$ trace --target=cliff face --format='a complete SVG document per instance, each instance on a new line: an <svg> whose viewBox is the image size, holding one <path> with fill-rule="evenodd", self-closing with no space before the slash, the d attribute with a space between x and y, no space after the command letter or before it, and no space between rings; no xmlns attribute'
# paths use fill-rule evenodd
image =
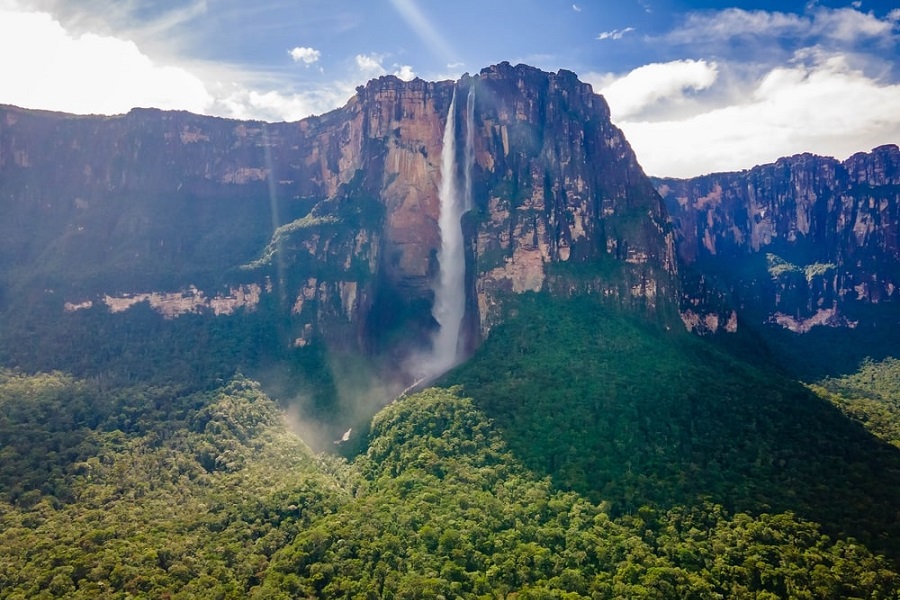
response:
<svg viewBox="0 0 900 600"><path fill-rule="evenodd" d="M474 241L477 301L483 332L500 317L500 299L506 294L545 289L560 295L584 291L615 299L620 304L656 311L658 298L675 294L672 276L676 271L674 244L662 205L620 131L610 123L607 103L568 71L548 75L534 69L503 64L484 70L476 83L474 195L477 207Z"/></svg>
<svg viewBox="0 0 900 600"><path fill-rule="evenodd" d="M389 76L368 83L342 109L295 123L242 122L140 108L118 117L84 117L0 107L0 262L4 286L0 309L11 315L24 306L42 305L70 313L86 310L117 312L144 301L167 319L188 313L229 314L266 309L283 314L290 346L305 347L318 341L377 352L396 347L400 337L413 346L425 344L435 324L430 315L440 239L439 226L442 137L455 88L460 96L474 86L475 108L468 120L465 102L456 102L457 140L471 133L474 151L471 172L473 209L464 217L467 258L467 326L470 347L504 315L505 299L527 291L586 292L656 315L676 292L674 243L661 202L620 131L611 124L606 103L570 72L549 73L503 63L456 82L404 82ZM456 169L465 169L462 144L457 144Z"/></svg>
<svg viewBox="0 0 900 600"><path fill-rule="evenodd" d="M897 303L900 273L900 149L892 144L854 155L844 162L805 153L739 173L715 174L688 180L659 179L654 181L666 203L676 229L679 258L685 266L685 294L683 314L686 324L707 330L704 319L729 307L758 322L771 322L801 334L818 325L853 327L872 313L872 306Z"/></svg>

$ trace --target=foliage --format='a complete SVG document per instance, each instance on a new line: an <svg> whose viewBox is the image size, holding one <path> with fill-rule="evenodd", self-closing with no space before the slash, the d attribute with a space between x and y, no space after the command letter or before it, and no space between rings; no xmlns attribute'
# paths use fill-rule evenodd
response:
<svg viewBox="0 0 900 600"><path fill-rule="evenodd" d="M812 282L815 277L823 276L828 273L835 270L838 267L833 263L824 263L817 262L806 265L804 268L805 275L808 282Z"/></svg>
<svg viewBox="0 0 900 600"><path fill-rule="evenodd" d="M777 278L787 273L798 273L802 271L801 268L791 263L772 253L767 253L766 257L769 274L774 278Z"/></svg>
<svg viewBox="0 0 900 600"><path fill-rule="evenodd" d="M832 263L815 262L802 266L794 264L773 253L766 253L766 261L769 274L773 278L778 278L785 274L803 273L807 282L812 282L813 279L836 269L836 265Z"/></svg>
<svg viewBox="0 0 900 600"><path fill-rule="evenodd" d="M447 377L447 383L457 383L498 426L514 455L535 471L550 476L558 489L575 490L596 501L609 501L614 515L628 514L648 504L664 510L675 505L693 505L710 500L731 510L754 514L789 511L822 525L829 536L853 536L896 559L900 557L900 533L895 512L900 493L900 453L877 442L839 412L797 384L769 370L755 368L686 333L661 330L608 310L590 298L578 298L565 302L537 295L522 301L517 317L497 327L472 359Z"/></svg>
<svg viewBox="0 0 900 600"><path fill-rule="evenodd" d="M32 376L6 371L0 384L0 408L9 427L45 425L54 430L81 429L93 450L55 467L73 490L68 504L37 489L32 502L0 502L0 598L294 598L299 597L460 598L890 598L899 592L897 575L885 561L851 540L830 540L813 524L788 513L732 514L710 501L663 510L646 506L614 519L607 503L593 503L575 492L556 490L549 478L538 478L516 458L491 420L459 390L430 389L387 406L373 421L367 452L351 463L313 454L287 429L278 411L254 382L238 377L214 391L183 395L136 387L127 391L134 402L121 404L104 396L123 392L56 373ZM92 422L79 406L93 402L105 407ZM35 466L18 463L22 472Z"/></svg>
<svg viewBox="0 0 900 600"><path fill-rule="evenodd" d="M0 502L0 529L5 543L0 547L0 598L195 597L242 598L257 584L272 554L322 513L333 511L348 496L343 486L352 484L339 464L324 469L298 438L287 432L277 407L260 392L259 385L240 377L215 392L183 396L145 388L127 390L130 402L117 405L119 390L106 392L90 384L55 374L31 376L5 372L0 389L0 406L7 426L19 430L18 451L35 442L29 457L47 447L40 437L20 434L45 428L51 441L69 429L80 432L78 445L65 451L66 438L58 442L64 451L45 454L44 485L17 496L8 483L24 476L26 484L40 471L35 461L2 462L4 502ZM80 410L91 394L100 411L94 422ZM68 487L67 504L52 494L62 482Z"/></svg>
<svg viewBox="0 0 900 600"><path fill-rule="evenodd" d="M302 400L301 409L310 413L336 406L338 393L330 365L336 355L317 343L304 348L293 348L296 325L290 320L290 308L284 309L277 294L264 294L256 310L221 316L190 314L169 320L162 318L145 303L137 304L124 313L111 315L101 306L69 314L41 304L23 318L9 318L0 329L0 364L13 365L32 372L64 369L75 376L106 388L130 388L143 385L151 389L172 389L187 393L213 390L239 370L267 383L276 380L289 382L292 393L285 398Z"/></svg>
<svg viewBox="0 0 900 600"><path fill-rule="evenodd" d="M180 183L159 179L143 192L112 189L79 198L74 207L51 192L46 204L13 192L26 182L0 181L0 190L10 191L10 198L0 206L0 231L0 364L32 372L61 370L84 379L101 378L120 388L141 383L207 392L239 370L259 378L274 368L289 372L295 396L315 410L336 406L338 393L328 363L338 354L357 347L356 323L330 315L342 301L340 293L308 304L307 315L292 315L293 300L311 277L318 277L318 285L357 282L361 297L371 274L370 256L377 242L366 237L383 218L384 208L378 200L345 183L336 198L297 197L296 189L254 181L238 186L189 179ZM195 284L209 296L249 282L266 289L254 309L239 309L234 315L188 314L168 321L143 302L120 314L111 314L100 298L129 292L176 291ZM317 340L302 349L294 346L308 324L315 324L315 334L328 330L329 348ZM277 248L279 254L272 264L251 272L239 267ZM93 300L93 307L71 313L64 311L65 301ZM321 242L314 256L306 245L311 235Z"/></svg>
<svg viewBox="0 0 900 600"><path fill-rule="evenodd" d="M280 246L288 236L301 230L329 225L336 225L340 222L333 216L317 217L309 214L301 218L276 228L272 235L271 241L269 242L259 258L241 267L242 269L249 270L255 269L265 265L271 264L273 258Z"/></svg>
<svg viewBox="0 0 900 600"><path fill-rule="evenodd" d="M848 416L859 422L875 435L900 449L900 360L889 358L878 362L869 359L863 362L856 373L837 378L827 378L810 387L815 393L832 402Z"/></svg>
<svg viewBox="0 0 900 600"><path fill-rule="evenodd" d="M724 598L854 598L887 597L896 590L897 579L886 563L856 543L833 543L813 525L788 514L732 515L709 503L661 512L643 506L634 514L613 521L603 504L593 504L575 493L555 490L548 479L537 479L513 456L487 418L471 401L446 390L431 389L393 404L375 419L369 451L356 463L369 482L366 492L307 530L274 557L258 597L480 598Z"/></svg>

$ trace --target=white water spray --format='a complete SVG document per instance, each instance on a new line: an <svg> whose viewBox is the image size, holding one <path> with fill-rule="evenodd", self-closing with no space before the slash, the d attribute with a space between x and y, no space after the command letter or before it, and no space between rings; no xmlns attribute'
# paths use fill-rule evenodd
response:
<svg viewBox="0 0 900 600"><path fill-rule="evenodd" d="M455 118L456 92L454 88L442 142L439 228L441 236L441 245L438 255L439 271L432 314L440 326L434 336L432 351L425 364L426 377L433 377L441 374L456 365L461 357L460 341L462 322L465 311L465 251L461 220L462 215L471 207L471 167L474 141L473 124L474 100L473 86L470 88L467 100L466 121L466 145L464 151L464 189L461 194L457 183Z"/></svg>
<svg viewBox="0 0 900 600"><path fill-rule="evenodd" d="M463 212L467 212L473 208L472 188L472 167L474 163L474 102L475 98L474 93L475 88L473 83L469 88L467 96L466 121L466 137L464 159L464 174L465 184L464 197L465 203Z"/></svg>

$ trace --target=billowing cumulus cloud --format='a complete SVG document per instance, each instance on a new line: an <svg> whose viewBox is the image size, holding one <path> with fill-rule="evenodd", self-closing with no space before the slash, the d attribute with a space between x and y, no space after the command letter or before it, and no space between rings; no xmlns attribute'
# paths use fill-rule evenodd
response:
<svg viewBox="0 0 900 600"><path fill-rule="evenodd" d="M843 159L855 152L900 140L900 85L884 83L850 67L845 57L839 54L825 56L820 53L815 57L818 62L773 68L757 82L744 101L717 106L682 119L656 122L624 119L617 122L634 148L644 169L652 175L686 177L707 172L737 170L813 149L818 153Z"/></svg>
<svg viewBox="0 0 900 600"><path fill-rule="evenodd" d="M213 99L206 113L240 119L253 119L274 122L299 120L313 114L320 114L345 103L353 94L353 87L349 82L302 93L286 93L273 90L261 91L238 85L233 86L229 89L217 89Z"/></svg>
<svg viewBox="0 0 900 600"><path fill-rule="evenodd" d="M734 8L713 12L692 13L680 27L662 37L667 43L714 43L728 39L753 37L771 39L777 38L799 40L816 38L845 43L890 36L895 26L895 18L880 19L872 13L864 13L852 8L834 9L815 7L805 14L798 14Z"/></svg>
<svg viewBox="0 0 900 600"><path fill-rule="evenodd" d="M890 69L879 55L878 48L888 49L896 45L900 11L882 18L850 8L834 9L812 5L802 14L731 9L693 13L671 32L648 42L677 46L684 43L718 57L716 61L686 60L643 66L623 75L592 75L587 79L607 97L614 121L623 129L647 172L656 175L687 177L713 171L740 169L808 150L845 159L851 153L900 140L900 85L883 78Z"/></svg>
<svg viewBox="0 0 900 600"><path fill-rule="evenodd" d="M18 10L0 2L0 54L11 59L0 61L0 102L31 108L61 111L82 114L122 114L135 107L150 107L182 110L227 117L276 121L300 119L311 114L320 114L343 104L352 96L357 80L348 78L301 91L275 89L271 82L254 80L253 74L226 67L217 67L205 64L160 64L147 55L131 40L90 33L72 34L48 13ZM294 48L291 57L306 64L313 64L320 54L312 48Z"/></svg>
<svg viewBox="0 0 900 600"><path fill-rule="evenodd" d="M665 63L653 63L639 67L619 78L610 75L602 76L588 74L583 78L592 84L607 99L614 119L625 119L640 114L647 108L664 101L668 103L677 102L691 92L707 89L716 81L718 70L716 63L702 60L682 60Z"/></svg>
<svg viewBox="0 0 900 600"><path fill-rule="evenodd" d="M320 51L310 47L296 47L290 50L290 55L293 61L298 62L302 62L308 66L316 62L320 59L321 55Z"/></svg>
<svg viewBox="0 0 900 600"><path fill-rule="evenodd" d="M360 54L356 55L355 60L357 67L362 74L368 77L374 77L379 76L385 73L385 70L382 64L383 56L374 53L366 55Z"/></svg>
<svg viewBox="0 0 900 600"><path fill-rule="evenodd" d="M138 106L204 111L212 99L202 80L190 72L177 66L156 64L131 41L93 34L71 35L47 13L18 11L0 8L0 55L5 57L0 63L0 79L3 90L0 102L15 104L27 107L83 113L121 113Z"/></svg>
<svg viewBox="0 0 900 600"><path fill-rule="evenodd" d="M393 74L403 81L410 81L415 79L416 75L411 65L394 65L395 69L396 69Z"/></svg>
<svg viewBox="0 0 900 600"><path fill-rule="evenodd" d="M356 65L361 75L368 79L378 77L387 74L388 70L383 65L386 56L375 53L371 53L366 55L360 54L355 57ZM410 81L416 78L416 74L411 65L406 65L394 64L392 74L402 80L406 81Z"/></svg>

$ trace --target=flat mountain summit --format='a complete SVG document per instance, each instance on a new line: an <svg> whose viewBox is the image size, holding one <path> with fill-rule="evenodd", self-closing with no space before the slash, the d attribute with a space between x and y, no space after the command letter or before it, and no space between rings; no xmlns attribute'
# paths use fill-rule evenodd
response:
<svg viewBox="0 0 900 600"><path fill-rule="evenodd" d="M145 108L116 116L80 116L0 106L0 480L0 597L513 598L893 598L900 588L900 409L896 358L900 349L900 150L891 144L839 161L806 153L743 171L682 180L648 178L601 97L573 73L501 63L455 81L373 79L336 111L290 123L239 121Z"/></svg>

